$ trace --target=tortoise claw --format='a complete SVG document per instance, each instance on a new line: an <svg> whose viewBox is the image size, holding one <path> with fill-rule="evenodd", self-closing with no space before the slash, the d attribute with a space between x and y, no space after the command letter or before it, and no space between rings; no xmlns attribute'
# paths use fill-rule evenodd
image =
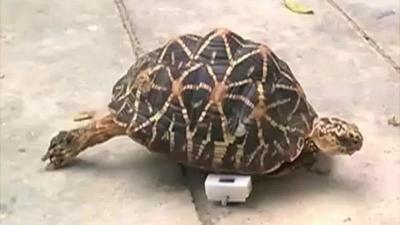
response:
<svg viewBox="0 0 400 225"><path fill-rule="evenodd" d="M49 154L47 151L46 154L42 156L41 161L47 161L45 160L49 159Z"/></svg>
<svg viewBox="0 0 400 225"><path fill-rule="evenodd" d="M76 130L70 131L63 131L59 132L56 136L51 139L50 145L47 152L42 156L41 161L45 161L49 160L50 161L46 167L49 170L61 168L74 158L79 154L79 142L77 137Z"/></svg>

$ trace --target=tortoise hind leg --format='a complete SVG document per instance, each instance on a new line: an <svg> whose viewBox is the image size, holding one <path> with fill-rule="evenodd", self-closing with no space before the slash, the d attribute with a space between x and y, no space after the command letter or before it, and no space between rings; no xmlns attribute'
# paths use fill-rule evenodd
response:
<svg viewBox="0 0 400 225"><path fill-rule="evenodd" d="M115 123L113 115L108 115L101 118L92 120L88 125L67 131L60 131L51 141L47 153L42 157L42 161L50 161L46 168L50 169L57 169L65 165L77 156L81 152L90 147L104 142L116 136L125 135L125 128Z"/></svg>

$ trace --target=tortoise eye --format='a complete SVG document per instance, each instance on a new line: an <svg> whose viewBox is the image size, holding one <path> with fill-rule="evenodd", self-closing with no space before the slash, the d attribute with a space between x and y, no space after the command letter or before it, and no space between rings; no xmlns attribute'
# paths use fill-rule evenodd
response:
<svg viewBox="0 0 400 225"><path fill-rule="evenodd" d="M355 137L354 135L353 142L353 143L358 144L360 144L362 141L362 137L358 135L356 135Z"/></svg>

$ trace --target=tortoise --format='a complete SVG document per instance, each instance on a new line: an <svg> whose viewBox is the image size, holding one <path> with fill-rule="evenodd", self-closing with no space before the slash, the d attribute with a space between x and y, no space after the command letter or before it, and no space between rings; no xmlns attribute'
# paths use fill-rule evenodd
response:
<svg viewBox="0 0 400 225"><path fill-rule="evenodd" d="M126 135L152 152L163 155L175 162L202 170L218 173L228 173L254 175L266 175L275 173L283 168L313 167L317 154L332 155L351 155L362 148L363 137L356 124L334 117L319 117L307 99L304 91L287 64L265 45L245 38L226 28L217 28L202 36L191 34L184 34L170 40L162 46L140 56L123 77L118 80L112 90L112 99L108 105L109 113L100 118L93 119L86 125L67 131L60 131L51 141L47 152L42 158L43 162L49 160L47 168L57 169L66 165L80 153L88 148L117 136Z"/></svg>

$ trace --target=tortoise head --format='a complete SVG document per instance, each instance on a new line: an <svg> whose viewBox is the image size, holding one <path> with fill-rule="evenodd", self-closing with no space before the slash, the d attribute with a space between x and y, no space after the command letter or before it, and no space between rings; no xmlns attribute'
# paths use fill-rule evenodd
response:
<svg viewBox="0 0 400 225"><path fill-rule="evenodd" d="M321 152L331 155L336 155L340 154L351 155L355 152L360 150L363 144L363 137L357 126L355 124L333 117L328 118L324 117L315 120L312 133L311 134L311 139Z"/></svg>

